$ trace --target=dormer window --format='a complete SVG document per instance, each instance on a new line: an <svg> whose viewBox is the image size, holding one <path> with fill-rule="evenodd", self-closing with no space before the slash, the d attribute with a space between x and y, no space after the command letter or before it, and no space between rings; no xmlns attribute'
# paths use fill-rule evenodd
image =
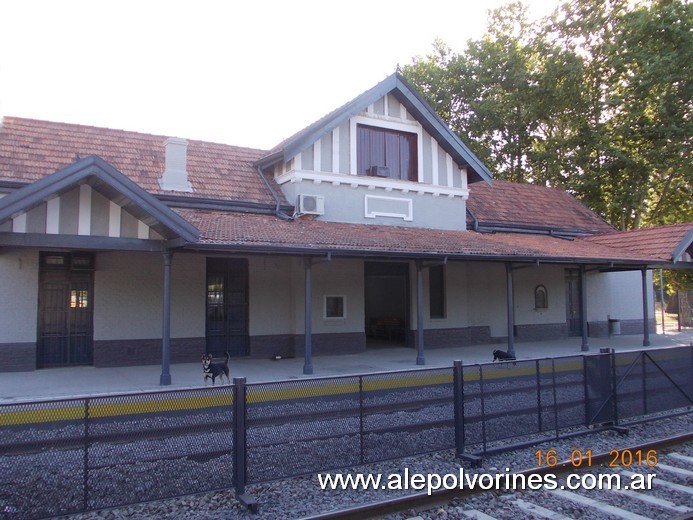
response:
<svg viewBox="0 0 693 520"><path fill-rule="evenodd" d="M357 128L357 174L378 177L382 177L400 180L417 181L418 175L417 134L393 129L376 127L359 124Z"/></svg>

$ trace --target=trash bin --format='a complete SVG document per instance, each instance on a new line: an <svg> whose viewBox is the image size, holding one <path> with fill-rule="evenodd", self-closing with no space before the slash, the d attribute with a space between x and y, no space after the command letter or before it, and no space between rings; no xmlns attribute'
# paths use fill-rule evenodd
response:
<svg viewBox="0 0 693 520"><path fill-rule="evenodd" d="M609 335L620 335L621 333L621 329L620 320L616 319L613 319L609 318L608 321Z"/></svg>

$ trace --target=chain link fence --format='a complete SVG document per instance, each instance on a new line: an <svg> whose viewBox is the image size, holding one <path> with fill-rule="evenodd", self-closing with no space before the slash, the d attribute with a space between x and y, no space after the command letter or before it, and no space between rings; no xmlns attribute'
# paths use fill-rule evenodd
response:
<svg viewBox="0 0 693 520"><path fill-rule="evenodd" d="M35 519L228 488L243 496L247 485L455 448L459 456L478 456L563 435L580 433L595 425L618 425L657 413L693 406L693 346L617 353L607 351L591 355L472 365L455 362L454 367L248 384L240 377L231 386L0 405L0 519Z"/></svg>

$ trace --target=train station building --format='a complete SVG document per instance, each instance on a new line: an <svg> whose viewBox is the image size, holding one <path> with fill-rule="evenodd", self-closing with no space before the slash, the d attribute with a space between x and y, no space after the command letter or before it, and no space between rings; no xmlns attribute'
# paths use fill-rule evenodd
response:
<svg viewBox="0 0 693 520"><path fill-rule="evenodd" d="M89 365L104 367L161 364L161 384L170 384L169 364L198 361L203 353L258 358L304 358L303 373L313 373L312 357L408 346L419 365L425 365L428 349L506 342L511 353L525 341L579 336L586 351L591 337L618 333L642 334L645 347L654 328L651 268L693 268L693 222L621 233L561 189L494 180L491 173L399 73L393 75L268 151L179 138L5 116L0 129L0 281L4 296L0 302L0 371L27 371L58 366Z"/></svg>

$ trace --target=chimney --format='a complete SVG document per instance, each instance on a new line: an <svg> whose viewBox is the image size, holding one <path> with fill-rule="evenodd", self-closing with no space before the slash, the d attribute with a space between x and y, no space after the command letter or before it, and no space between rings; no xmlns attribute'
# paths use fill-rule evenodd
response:
<svg viewBox="0 0 693 520"><path fill-rule="evenodd" d="M188 141L182 138L170 137L164 142L165 150L165 169L162 176L159 180L159 184L161 189L169 191L192 192L193 190L188 178L186 163Z"/></svg>

